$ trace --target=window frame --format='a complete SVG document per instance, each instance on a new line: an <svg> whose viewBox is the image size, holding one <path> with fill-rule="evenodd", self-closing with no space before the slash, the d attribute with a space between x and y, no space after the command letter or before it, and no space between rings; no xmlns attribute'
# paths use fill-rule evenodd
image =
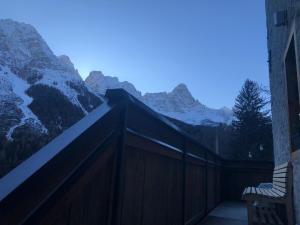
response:
<svg viewBox="0 0 300 225"><path fill-rule="evenodd" d="M286 71L287 73L286 64L286 59L289 52L290 47L293 41L295 53L296 69L297 78L298 84L298 89L299 101L300 99L300 81L299 68L299 63L298 58L299 60L297 48L298 50L297 42L297 38L295 21L294 21L291 26L290 32L284 54L283 59L284 70L285 80L285 88L287 99L288 102L288 89L287 76ZM292 159L300 159L300 147L297 149L293 150L292 147L292 137L291 130L289 106L288 107L288 128L289 142L290 150L289 148L290 154ZM300 106L300 101L299 104Z"/></svg>

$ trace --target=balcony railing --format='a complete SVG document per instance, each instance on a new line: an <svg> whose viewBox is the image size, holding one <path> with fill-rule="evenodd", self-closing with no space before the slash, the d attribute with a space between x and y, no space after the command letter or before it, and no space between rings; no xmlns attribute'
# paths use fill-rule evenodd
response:
<svg viewBox="0 0 300 225"><path fill-rule="evenodd" d="M124 91L120 90L111 90L107 92L108 101L51 142L0 180L0 225L25 224L58 225L62 224L87 225L101 224L121 225L168 225L197 224L223 200L239 200L244 187L257 185L262 182L269 182L272 178L273 162L255 162L227 161L207 149L164 118L147 107Z"/></svg>

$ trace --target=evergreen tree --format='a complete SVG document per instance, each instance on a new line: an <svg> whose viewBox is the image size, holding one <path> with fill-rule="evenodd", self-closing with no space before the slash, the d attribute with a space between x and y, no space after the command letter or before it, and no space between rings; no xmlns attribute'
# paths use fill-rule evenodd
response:
<svg viewBox="0 0 300 225"><path fill-rule="evenodd" d="M272 130L270 110L265 110L269 102L262 95L262 91L256 81L246 80L237 98L233 109L234 119L232 124L233 128L233 134L231 143L234 157L238 159L261 160L271 160L273 157L273 151Z"/></svg>

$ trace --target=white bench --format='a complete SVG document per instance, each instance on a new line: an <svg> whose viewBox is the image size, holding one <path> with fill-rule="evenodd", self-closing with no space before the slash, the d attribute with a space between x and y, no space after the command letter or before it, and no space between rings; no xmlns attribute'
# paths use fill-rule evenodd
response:
<svg viewBox="0 0 300 225"><path fill-rule="evenodd" d="M284 225L282 221L277 214L274 208L265 204L284 204L286 208L287 217L289 225L294 225L293 210L293 198L292 166L290 162L278 166L274 168L272 188L247 187L243 193L243 200L246 200L247 204L248 214L248 219L249 225L257 224L280 225ZM262 203L262 205L256 204L254 203Z"/></svg>

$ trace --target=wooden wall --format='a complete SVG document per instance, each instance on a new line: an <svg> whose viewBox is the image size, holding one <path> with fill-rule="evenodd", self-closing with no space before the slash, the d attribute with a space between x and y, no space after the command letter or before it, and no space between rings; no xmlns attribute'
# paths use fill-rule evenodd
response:
<svg viewBox="0 0 300 225"><path fill-rule="evenodd" d="M250 186L255 187L262 183L272 183L272 178L274 165L273 162L245 161L227 161L223 160L222 181L223 185L222 192L223 200L227 200L232 201L241 200L241 196L245 188Z"/></svg>
<svg viewBox="0 0 300 225"><path fill-rule="evenodd" d="M119 107L112 107L110 103L107 107L112 109L78 137L66 146L62 148L58 155L51 159L41 168L0 202L0 225L20 224L61 225L188 225L196 224L200 221L223 200L239 200L244 187L257 185L261 182L268 181L272 174L272 165L264 162L260 163L228 162L206 149L194 140L150 110L130 101L125 104L118 102ZM111 97L118 99L118 94Z"/></svg>

